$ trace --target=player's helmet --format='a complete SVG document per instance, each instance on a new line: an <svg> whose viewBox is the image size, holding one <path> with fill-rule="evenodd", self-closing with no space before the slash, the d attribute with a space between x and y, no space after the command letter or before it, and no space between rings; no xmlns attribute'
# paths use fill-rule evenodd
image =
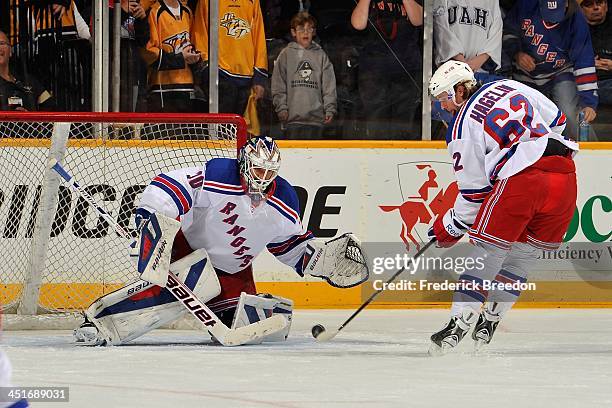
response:
<svg viewBox="0 0 612 408"><path fill-rule="evenodd" d="M431 77L429 85L429 92L432 97L437 97L446 91L449 97L454 99L455 95L455 91L454 88L457 84L464 83L468 89L476 86L476 80L473 72L469 65L463 62L454 60L450 60L440 66Z"/></svg>
<svg viewBox="0 0 612 408"><path fill-rule="evenodd" d="M271 137L264 136L250 138L247 142L239 151L238 158L240 171L248 194L255 194L263 196L266 190L277 175L279 170L281 161L280 152L276 143Z"/></svg>

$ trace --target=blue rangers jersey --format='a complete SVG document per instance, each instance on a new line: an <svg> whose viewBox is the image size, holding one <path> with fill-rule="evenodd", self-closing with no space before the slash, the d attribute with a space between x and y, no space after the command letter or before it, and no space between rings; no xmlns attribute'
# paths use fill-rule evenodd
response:
<svg viewBox="0 0 612 408"><path fill-rule="evenodd" d="M575 152L579 150L577 144L561 135L565 127L566 117L555 104L538 91L526 85L513 80L499 80L484 85L466 101L457 113L448 129L446 138L460 192L454 205L455 214L463 222L470 225L474 222L481 205L497 180L509 178L538 161L544 152L549 139L556 139Z"/></svg>
<svg viewBox="0 0 612 408"><path fill-rule="evenodd" d="M275 177L269 196L265 202L255 207L245 193L240 181L238 162L234 159L216 158L209 161L203 166L175 170L156 176L142 194L137 213L157 212L180 220L182 231L187 241L193 249L205 248L214 267L228 273L236 273L248 267L256 256L266 248L278 259L302 274L302 263L307 241L314 237L309 231L305 231L300 220L298 199L294 188L280 176Z"/></svg>
<svg viewBox="0 0 612 408"><path fill-rule="evenodd" d="M543 89L557 82L568 80L575 80L580 100L580 106L596 108L598 103L597 88L597 78L594 63L594 54L590 36L588 23L580 11L570 12L562 23L552 24L546 23L542 19L538 1L532 0L518 0L506 16L504 23L503 49L513 60L517 52L522 51L534 58L536 67L532 72L522 71L515 62L515 72L512 78L531 85L537 89Z"/></svg>

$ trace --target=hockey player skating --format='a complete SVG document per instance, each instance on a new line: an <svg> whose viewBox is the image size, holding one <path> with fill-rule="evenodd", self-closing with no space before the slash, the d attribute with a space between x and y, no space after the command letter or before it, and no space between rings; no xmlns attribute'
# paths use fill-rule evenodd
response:
<svg viewBox="0 0 612 408"><path fill-rule="evenodd" d="M576 143L561 136L566 120L565 115L545 96L523 84L510 80L499 80L479 87L469 66L463 62L449 61L438 68L430 80L429 93L441 103L443 108L454 113L454 119L447 132L446 139L460 191L453 208L435 221L429 231L430 238L437 238L438 245L445 247L453 245L467 232L474 246L472 258L484 258L484 268L468 270L458 278L475 290L459 290L454 293L450 320L444 328L431 336L432 343L430 353L434 354L446 351L456 346L475 324L472 336L478 346L489 343L500 320L513 305L521 292L515 291L484 291L481 284L485 280L506 283L526 282L529 265L538 248L549 250L558 247L574 213L577 189L573 157L579 149Z"/></svg>
<svg viewBox="0 0 612 408"><path fill-rule="evenodd" d="M300 275L308 274L321 277L336 287L352 287L366 280L368 273L358 242L353 235L347 234L327 242L316 239L301 225L297 195L291 184L277 174L280 167L280 150L269 136L250 139L239 152L238 159L216 158L199 167L180 169L157 175L144 191L136 212L136 224L140 231L139 245L136 252L141 279L96 300L86 311L86 320L75 332L76 341L91 344L124 344L155 328L179 318L187 312L185 304L181 302L164 287L152 284L156 267L165 276L171 271L228 326L234 330L281 313L288 322L282 329L259 338L253 337L250 342L285 340L289 332L293 301L270 295L257 295L252 269L252 261L265 248L282 262L292 267ZM171 242L171 250L161 243Z"/></svg>

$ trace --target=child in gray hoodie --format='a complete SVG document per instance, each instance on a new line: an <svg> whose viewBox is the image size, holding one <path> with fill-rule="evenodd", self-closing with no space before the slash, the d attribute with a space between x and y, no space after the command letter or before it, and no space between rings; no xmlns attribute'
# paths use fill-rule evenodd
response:
<svg viewBox="0 0 612 408"><path fill-rule="evenodd" d="M313 39L316 28L316 20L306 12L300 12L291 19L291 33L294 39L279 55L274 66L271 88L274 107L280 121L286 124L286 131L285 138L290 139L304 139L309 140L321 138L324 125L329 124L337 112L336 82L333 66L325 52Z"/></svg>

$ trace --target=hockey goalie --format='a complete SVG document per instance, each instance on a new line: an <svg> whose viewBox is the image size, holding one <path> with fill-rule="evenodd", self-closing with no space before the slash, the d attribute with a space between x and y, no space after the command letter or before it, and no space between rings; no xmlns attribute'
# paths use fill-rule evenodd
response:
<svg viewBox="0 0 612 408"><path fill-rule="evenodd" d="M368 278L368 270L358 239L350 233L326 242L315 238L301 224L297 194L290 183L278 175L281 162L280 152L275 142L270 137L257 137L249 140L239 151L238 159L216 158L199 167L178 169L156 176L145 189L135 214L139 237L133 252L141 279L96 300L85 312L85 321L74 331L75 341L93 345L117 345L126 343L156 328L182 317L188 310L165 286L169 271L177 277L229 327L235 329L281 314L288 323L278 331L250 339L249 343L286 340L289 332L292 315L292 301L281 297L257 293L251 263L265 248L280 261L290 266L301 276L307 274L322 278L333 286L344 288L360 284Z"/></svg>

